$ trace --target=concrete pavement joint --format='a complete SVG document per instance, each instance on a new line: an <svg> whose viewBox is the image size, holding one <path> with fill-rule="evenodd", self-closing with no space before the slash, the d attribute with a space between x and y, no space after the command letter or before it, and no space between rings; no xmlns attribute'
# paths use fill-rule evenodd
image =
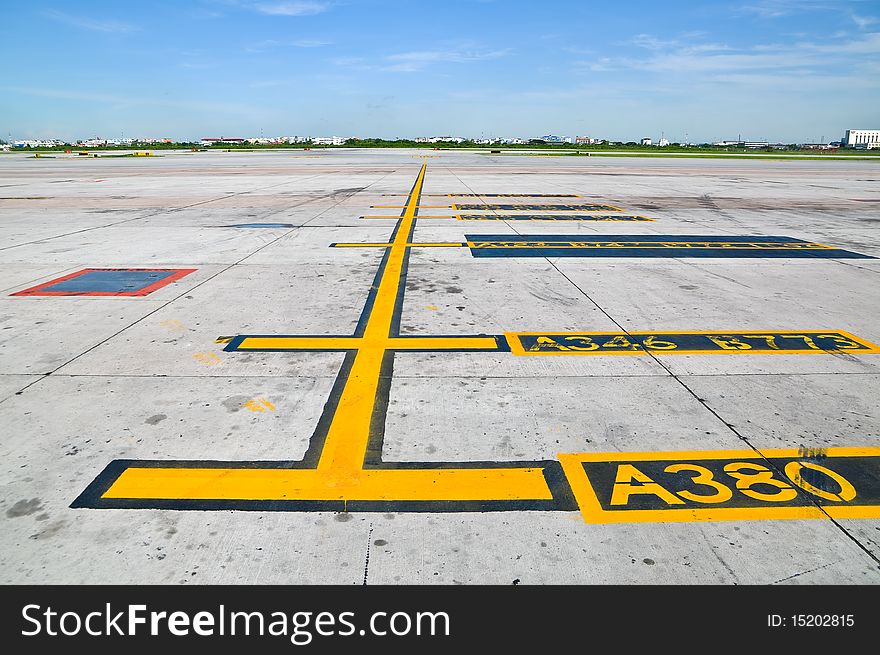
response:
<svg viewBox="0 0 880 655"><path fill-rule="evenodd" d="M201 282L187 289L121 329L65 362L25 386L15 393L0 400L0 405L13 396L20 395L25 391L47 377L111 340L123 332L163 309L182 297L191 293L196 289L239 264L293 232L299 228L293 228L264 244L234 263L229 265L206 278ZM339 201L333 206L326 209L315 216L312 220L316 219L340 204L346 199Z"/></svg>
<svg viewBox="0 0 880 655"><path fill-rule="evenodd" d="M180 207L165 209L154 212L148 214L106 224L42 238L27 242L24 242L4 247L0 247L0 251L8 250L24 246L91 231L116 226L135 221L153 217L164 214L171 213L221 200L248 194L292 183L292 181L282 183L235 193L227 194L220 197L194 203ZM327 173L321 173L304 179L310 179L316 177L320 177Z"/></svg>

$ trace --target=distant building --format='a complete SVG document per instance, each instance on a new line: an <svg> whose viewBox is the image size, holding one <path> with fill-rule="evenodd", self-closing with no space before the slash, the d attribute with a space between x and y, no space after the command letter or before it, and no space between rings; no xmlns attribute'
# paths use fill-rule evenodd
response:
<svg viewBox="0 0 880 655"><path fill-rule="evenodd" d="M35 139L33 140L20 140L14 141L12 145L16 148L50 147L65 145L63 141L56 139Z"/></svg>
<svg viewBox="0 0 880 655"><path fill-rule="evenodd" d="M311 140L313 144L318 145L343 145L348 140L343 137L334 136L332 137L316 137Z"/></svg>
<svg viewBox="0 0 880 655"><path fill-rule="evenodd" d="M592 138L588 136L577 136L575 139L575 143L578 145L592 145L604 143L605 141L601 139Z"/></svg>
<svg viewBox="0 0 880 655"><path fill-rule="evenodd" d="M872 130L848 129L845 134L843 145L848 148L867 149L880 148L880 130Z"/></svg>
<svg viewBox="0 0 880 655"><path fill-rule="evenodd" d="M570 137L549 134L538 137L538 138L546 143L573 143L574 139Z"/></svg>
<svg viewBox="0 0 880 655"><path fill-rule="evenodd" d="M430 137L417 137L414 142L421 143L434 143L447 142L462 143L466 140L462 137L442 136L434 136Z"/></svg>
<svg viewBox="0 0 880 655"><path fill-rule="evenodd" d="M669 145L670 144L669 140L662 136L657 145L660 147L664 147Z"/></svg>
<svg viewBox="0 0 880 655"><path fill-rule="evenodd" d="M712 145L724 147L734 146L732 147L757 148L765 148L770 146L769 142L763 141L757 141L753 142L749 141L743 141L722 141L716 142Z"/></svg>
<svg viewBox="0 0 880 655"><path fill-rule="evenodd" d="M649 146L653 144L652 139L648 137L640 139L640 145L647 145Z"/></svg>
<svg viewBox="0 0 880 655"><path fill-rule="evenodd" d="M207 137L209 138L201 138L200 144L205 146L222 145L226 145L241 144L245 143L245 139L243 138Z"/></svg>

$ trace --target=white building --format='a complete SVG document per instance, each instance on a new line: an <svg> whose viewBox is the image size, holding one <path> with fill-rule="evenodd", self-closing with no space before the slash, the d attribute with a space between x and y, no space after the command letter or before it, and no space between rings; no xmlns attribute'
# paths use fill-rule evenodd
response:
<svg viewBox="0 0 880 655"><path fill-rule="evenodd" d="M658 143L659 148L660 147L664 147L669 145L670 144L669 140L662 136Z"/></svg>
<svg viewBox="0 0 880 655"><path fill-rule="evenodd" d="M348 140L343 137L334 136L332 137L316 137L311 140L313 144L318 145L343 145Z"/></svg>
<svg viewBox="0 0 880 655"><path fill-rule="evenodd" d="M843 144L845 147L867 149L880 148L880 130L868 130L850 129L846 131Z"/></svg>
<svg viewBox="0 0 880 655"><path fill-rule="evenodd" d="M233 144L238 145L245 143L245 139L243 138L210 137L205 137L200 140L200 145L206 146L225 145Z"/></svg>
<svg viewBox="0 0 880 655"><path fill-rule="evenodd" d="M574 143L574 138L572 137L562 136L550 134L546 134L538 138L548 143Z"/></svg>
<svg viewBox="0 0 880 655"><path fill-rule="evenodd" d="M641 138L640 143L641 145L645 145L649 146L653 144L653 142L651 138L649 138L651 137Z"/></svg>
<svg viewBox="0 0 880 655"><path fill-rule="evenodd" d="M435 136L431 137L417 137L414 142L421 143L434 143L447 142L462 143L466 140L462 137L444 136Z"/></svg>
<svg viewBox="0 0 880 655"><path fill-rule="evenodd" d="M246 142L258 145L275 145L279 144L283 142L280 137L253 137L245 139Z"/></svg>
<svg viewBox="0 0 880 655"><path fill-rule="evenodd" d="M728 147L732 146L736 147L753 148L765 148L770 146L769 142L765 141L744 141L740 140L736 141L728 140L724 140L711 144L713 145L723 147Z"/></svg>
<svg viewBox="0 0 880 655"><path fill-rule="evenodd" d="M56 139L37 139L33 140L17 140L13 142L13 146L17 148L32 147L52 147L65 145L63 141Z"/></svg>

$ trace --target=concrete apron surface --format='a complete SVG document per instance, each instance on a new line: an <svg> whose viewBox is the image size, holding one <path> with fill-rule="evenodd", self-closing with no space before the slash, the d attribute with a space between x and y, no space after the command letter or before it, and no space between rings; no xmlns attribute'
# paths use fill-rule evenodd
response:
<svg viewBox="0 0 880 655"><path fill-rule="evenodd" d="M168 153L148 158L0 157L0 486L0 583L499 584L597 583L880 584L880 256L880 182L878 163L517 157L441 151L344 150ZM534 213L579 220L514 220ZM486 238L499 245L493 257L479 251ZM549 249L550 237L564 238L567 250ZM615 213L651 221L610 220Z"/></svg>

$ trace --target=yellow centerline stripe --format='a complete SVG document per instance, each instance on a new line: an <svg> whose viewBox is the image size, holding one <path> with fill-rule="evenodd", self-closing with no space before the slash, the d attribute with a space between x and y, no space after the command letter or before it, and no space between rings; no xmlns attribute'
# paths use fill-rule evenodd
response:
<svg viewBox="0 0 880 655"><path fill-rule="evenodd" d="M413 225L427 166L425 161L420 170L386 258L385 265L364 332L364 347L358 351L329 428L317 467L318 471L331 471L344 479L362 471L370 433L370 427L380 376L385 347L381 341L374 345L370 341L386 340L390 334L406 250L406 245Z"/></svg>

